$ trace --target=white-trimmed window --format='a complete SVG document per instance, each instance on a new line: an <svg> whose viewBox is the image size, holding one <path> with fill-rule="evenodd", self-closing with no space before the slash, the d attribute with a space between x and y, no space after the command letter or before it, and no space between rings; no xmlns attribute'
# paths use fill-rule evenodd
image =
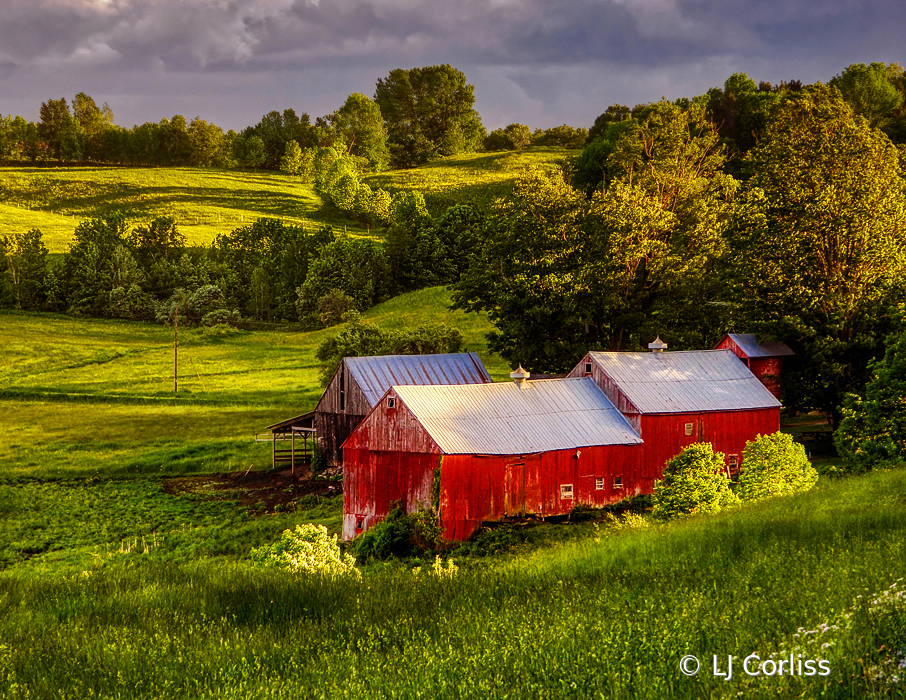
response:
<svg viewBox="0 0 906 700"><path fill-rule="evenodd" d="M685 423L684 426L684 432L685 436L691 436L693 435L694 425L693 423Z"/></svg>
<svg viewBox="0 0 906 700"><path fill-rule="evenodd" d="M595 478L595 489L598 490L604 490L605 488L605 478L601 477L602 478Z"/></svg>
<svg viewBox="0 0 906 700"><path fill-rule="evenodd" d="M727 460L728 468L731 474L736 473L739 468L739 458L737 454L728 455Z"/></svg>
<svg viewBox="0 0 906 700"><path fill-rule="evenodd" d="M613 488L616 489L623 489L623 487L622 476L616 476L614 477L614 481Z"/></svg>
<svg viewBox="0 0 906 700"><path fill-rule="evenodd" d="M584 373L589 376L592 372L592 363L585 363L584 368Z"/></svg>
<svg viewBox="0 0 906 700"><path fill-rule="evenodd" d="M563 500L570 499L574 499L573 490L573 484L560 484L560 498Z"/></svg>
<svg viewBox="0 0 906 700"><path fill-rule="evenodd" d="M396 405L396 397L390 396L386 398L388 399L386 404L388 409L394 409Z"/></svg>
<svg viewBox="0 0 906 700"><path fill-rule="evenodd" d="M364 529L364 525L365 515L356 515L356 524L355 526L356 530L360 531Z"/></svg>

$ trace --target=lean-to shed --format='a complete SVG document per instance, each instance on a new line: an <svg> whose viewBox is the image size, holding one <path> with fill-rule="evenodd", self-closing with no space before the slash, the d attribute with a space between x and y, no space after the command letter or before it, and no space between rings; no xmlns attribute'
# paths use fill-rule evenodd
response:
<svg viewBox="0 0 906 700"><path fill-rule="evenodd" d="M523 374L514 373L517 382L454 386L393 386L344 443L344 539L351 539L386 517L394 501L402 501L408 513L431 505L438 509L446 538L465 539L484 522L525 514L548 516L567 514L577 503L599 506L651 489L651 483L638 472L639 435L590 378L560 379L526 382Z"/></svg>
<svg viewBox="0 0 906 700"><path fill-rule="evenodd" d="M315 425L319 447L329 464L339 464L342 460L341 446L352 431L392 385L445 385L490 383L491 379L476 353L449 353L422 355L395 355L345 358L337 370L315 410Z"/></svg>
<svg viewBox="0 0 906 700"><path fill-rule="evenodd" d="M741 334L729 333L715 347L715 349L728 349L741 359L751 371L766 387L776 398L780 399L780 378L783 358L796 355L785 343L767 338L759 339L755 334Z"/></svg>
<svg viewBox="0 0 906 700"><path fill-rule="evenodd" d="M644 439L640 469L645 478L660 478L665 463L691 443L710 442L715 450L725 454L728 473L733 474L738 470L745 443L761 434L773 433L779 430L780 403L752 373L741 360L728 350L653 352L589 352L569 375L575 377L590 376Z"/></svg>

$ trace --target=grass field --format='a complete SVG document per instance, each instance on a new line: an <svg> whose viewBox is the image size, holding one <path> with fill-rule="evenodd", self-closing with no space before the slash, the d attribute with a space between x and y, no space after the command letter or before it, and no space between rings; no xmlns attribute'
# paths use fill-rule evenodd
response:
<svg viewBox="0 0 906 700"><path fill-rule="evenodd" d="M65 253L79 221L109 212L123 212L136 222L145 222L161 216L173 216L191 246L209 245L217 234L225 233L261 217L271 217L312 228L328 225L355 235L369 235L366 230L322 202L311 186L279 172L252 172L194 168L0 168L0 237L39 228L50 253ZM517 174L528 165L548 165L576 152L563 149L538 148L514 153L470 154L443 159L419 169L388 172L364 178L373 187L382 187L392 192L407 188L422 191L435 212L463 199L484 202L509 190Z"/></svg>
<svg viewBox="0 0 906 700"><path fill-rule="evenodd" d="M138 223L164 216L174 217L191 246L209 245L217 234L224 233L262 217L272 217L313 228L329 225L364 235L365 231L333 209L325 206L311 186L278 172L249 172L193 168L0 168L0 236L40 228L50 253L65 253L78 221L108 212L122 212Z"/></svg>
<svg viewBox="0 0 906 700"><path fill-rule="evenodd" d="M387 698L897 698L905 695L903 684L890 682L906 652L906 592L877 596L906 575L906 469L844 479L822 478L811 492L664 526L645 518L552 524L491 532L452 553L460 569L450 579L411 573L416 561L366 566L361 580L311 579L250 565L249 551L299 523L317 522L339 531L341 498L286 494L285 507L265 507L239 478L226 490L215 483L217 474L264 475L270 468L270 448L251 439L267 425L311 409L320 395L315 347L337 329L314 332L180 330L179 393L174 397L172 328L145 324L3 311L0 315L0 605L0 698ZM387 329L444 321L463 330L465 348L479 353L495 379L507 379L508 365L486 351L487 319L448 311L450 292L436 287L399 297L370 309L365 318ZM828 677L747 677L741 670L742 659L755 651L762 659L799 653L831 664ZM726 668L726 655L736 656L736 674L728 681L711 673L713 656ZM702 673L689 678L680 671L680 659L689 653L702 660Z"/></svg>
<svg viewBox="0 0 906 700"><path fill-rule="evenodd" d="M424 193L427 206L436 214L451 205L464 202L474 202L482 206L487 204L495 197L503 196L510 191L516 178L521 171L530 166L551 167L570 157L578 155L580 151L560 148L534 147L522 151L467 154L441 159L421 167L405 170L394 170L367 176L362 179L374 189L381 188L393 193L402 190L416 190Z"/></svg>

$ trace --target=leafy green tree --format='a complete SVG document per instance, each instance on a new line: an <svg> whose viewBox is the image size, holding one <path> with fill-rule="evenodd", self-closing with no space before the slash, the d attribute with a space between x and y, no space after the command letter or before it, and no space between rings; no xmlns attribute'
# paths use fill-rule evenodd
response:
<svg viewBox="0 0 906 700"><path fill-rule="evenodd" d="M339 292L355 300L357 310L367 309L387 294L389 273L386 253L382 247L372 241L341 237L320 249L317 259L311 262L304 282L297 289L297 309L301 318L312 322L317 319L319 302L327 295Z"/></svg>
<svg viewBox="0 0 906 700"><path fill-rule="evenodd" d="M286 151L280 162L280 170L291 176L295 176L299 174L303 166L304 162L303 153L301 148L295 140L291 140L286 145Z"/></svg>
<svg viewBox="0 0 906 700"><path fill-rule="evenodd" d="M296 289L305 281L311 261L333 236L329 228L317 235L307 235L301 227L284 225L280 220L262 218L250 225L238 228L227 234L221 234L216 237L211 252L211 260L219 268L212 278L223 291L229 306L259 317L278 316L284 318L295 316ZM253 275L256 275L256 286L253 291ZM265 309L261 301L266 298L268 302Z"/></svg>
<svg viewBox="0 0 906 700"><path fill-rule="evenodd" d="M868 362L882 353L883 338L891 326L889 309L903 298L902 278L906 272L906 244L901 233L906 227L906 192L895 147L850 108L835 89L818 88L799 92L785 101L761 143L747 156L754 174L732 235L735 264L727 285L735 283L734 296L749 329L783 340L797 353L796 361L784 369L785 404L793 408L821 410L836 413L844 394L861 388L868 379Z"/></svg>
<svg viewBox="0 0 906 700"><path fill-rule="evenodd" d="M407 291L440 284L451 281L455 278L455 267L448 251L439 238L434 221L427 210L423 196L420 192L403 191L395 194L391 201L391 221L387 233L387 252L394 292Z"/></svg>
<svg viewBox="0 0 906 700"><path fill-rule="evenodd" d="M848 66L843 72L832 78L829 84L839 89L843 96L857 114L867 119L871 126L878 127L886 120L903 104L904 96L890 79L889 67L883 63L873 63L869 65L859 63Z"/></svg>
<svg viewBox="0 0 906 700"><path fill-rule="evenodd" d="M565 124L560 126L554 127L544 130L537 130L533 135L532 144L538 146L558 147L575 149L582 148L588 138L588 130L580 127L576 128Z"/></svg>
<svg viewBox="0 0 906 700"><path fill-rule="evenodd" d="M85 159L94 162L105 162L114 160L114 154L110 152L107 132L114 129L114 116L110 107L105 103L102 108L98 107L93 98L81 91L74 98L72 104L72 112L74 117L80 125L84 141L83 147Z"/></svg>
<svg viewBox="0 0 906 700"><path fill-rule="evenodd" d="M3 284L14 307L29 310L37 310L42 308L46 296L47 250L43 242L41 230L32 229L24 234L15 234L10 237L0 238L0 262L5 270Z"/></svg>
<svg viewBox="0 0 906 700"><path fill-rule="evenodd" d="M486 227L486 242L453 292L456 308L487 312L496 329L489 337L489 346L507 359L534 371L567 372L588 348L623 349L641 347L659 334L675 347L701 347L713 342L723 322L721 307L707 305L721 293L717 273L726 250L724 231L737 183L720 172L724 154L702 107L686 110L664 102L652 108L643 123L631 122L607 158L614 175L606 191L589 198L571 186L565 172L526 171L507 200L499 201Z"/></svg>
<svg viewBox="0 0 906 700"><path fill-rule="evenodd" d="M125 217L118 214L81 222L75 229L73 242L63 261L58 279L61 301L70 313L97 316L103 316L108 306L109 293L113 288L111 276L111 263L116 249L127 245L128 227Z"/></svg>
<svg viewBox="0 0 906 700"><path fill-rule="evenodd" d="M818 474L807 458L804 447L794 441L791 435L785 433L778 432L768 435L760 435L753 441L747 441L744 449L737 493L742 501L755 501L765 498L802 492L811 489L818 479Z"/></svg>
<svg viewBox="0 0 906 700"><path fill-rule="evenodd" d="M263 116L259 123L244 130L241 135L243 141L247 144L252 137L259 139L262 147L261 152L261 161L256 166L246 165L246 167L263 167L271 169L279 169L281 160L286 152L286 144L294 139L303 149L315 144L315 129L311 125L309 115L304 113L299 117L293 109L287 109L282 112L272 111ZM238 161L243 162L242 157L236 156Z"/></svg>
<svg viewBox="0 0 906 700"><path fill-rule="evenodd" d="M438 66L392 70L388 76L377 81L374 98L380 108L387 131L390 150L393 162L397 166L417 165L439 155L452 155L458 152L478 150L485 136L485 131L478 114L473 108L474 102L473 86L467 83L465 75L448 64Z"/></svg>
<svg viewBox="0 0 906 700"><path fill-rule="evenodd" d="M323 386L327 386L344 357L372 356L394 354L430 354L458 352L462 345L463 337L459 329L445 324L423 324L415 329L402 331L384 330L375 325L363 320L357 312L351 311L345 315L346 322L343 328L337 335L327 339L317 349L316 358L323 363L320 379Z"/></svg>
<svg viewBox="0 0 906 700"><path fill-rule="evenodd" d="M264 143L260 137L253 135L243 141L242 153L240 159L244 167L255 170L265 164L267 156Z"/></svg>
<svg viewBox="0 0 906 700"><path fill-rule="evenodd" d="M871 377L864 390L864 397L854 393L845 395L841 409L842 419L834 435L834 440L838 453L846 462L846 470L854 472L863 472L879 466L890 465L901 465L906 459L906 334L898 334L888 346L883 358L869 365Z"/></svg>
<svg viewBox="0 0 906 700"><path fill-rule="evenodd" d="M608 107L605 112L598 116L595 120L592 127L588 131L586 145L604 136L611 124L626 121L630 119L632 115L630 108L619 104L615 104Z"/></svg>
<svg viewBox="0 0 906 700"><path fill-rule="evenodd" d="M489 134L484 142L484 151L522 150L532 144L532 133L528 126L514 122L503 129L496 129Z"/></svg>
<svg viewBox="0 0 906 700"><path fill-rule="evenodd" d="M346 146L347 153L366 159L371 170L376 172L386 169L390 161L390 154L387 142L387 134L380 108L375 101L360 93L351 93L342 107L332 114L328 119L332 129Z"/></svg>
<svg viewBox="0 0 906 700"><path fill-rule="evenodd" d="M63 163L63 139L64 131L71 121L71 116L66 98L64 97L57 100L51 99L41 104L40 111L40 122L38 126L38 132L45 142L52 156L57 159L58 163Z"/></svg>
<svg viewBox="0 0 906 700"><path fill-rule="evenodd" d="M213 123L209 123L196 116L188 126L187 131L191 152L189 164L207 167L223 165L224 145L225 136L222 129Z"/></svg>
<svg viewBox="0 0 906 700"><path fill-rule="evenodd" d="M685 448L680 454L668 461L663 471L663 480L656 480L652 500L653 505L652 514L657 518L667 520L689 515L715 513L739 503L739 497L729 489L730 480L725 471L724 454L714 452L711 443L695 443Z"/></svg>

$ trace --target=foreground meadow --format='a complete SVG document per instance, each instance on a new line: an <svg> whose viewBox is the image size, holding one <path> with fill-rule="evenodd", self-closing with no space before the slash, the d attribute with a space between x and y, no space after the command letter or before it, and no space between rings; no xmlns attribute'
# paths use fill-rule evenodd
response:
<svg viewBox="0 0 906 700"><path fill-rule="evenodd" d="M906 594L886 612L867 602L906 575L906 470L838 480L822 479L812 492L660 527L638 517L493 530L449 553L460 568L451 578L411 573L417 561L366 565L361 580L311 580L251 565L249 552L299 523L316 522L338 532L343 501L334 490L305 495L288 482L281 503L257 501L243 478L270 472L270 447L252 440L266 425L311 409L319 397L316 345L337 329L306 333L283 331L238 332L180 329L179 391L174 395L172 329L146 324L8 312L0 314L0 686L0 698L333 698L338 697L563 698L899 697L903 689L878 670L906 645ZM439 287L399 297L369 310L366 318L387 329L443 321L463 330L466 349L478 351L495 379L507 379L508 367L485 349L486 319L448 311L449 293ZM792 653L799 627L812 632L845 619L844 630L820 639L832 672L824 677L748 677L738 669L744 656ZM730 681L712 675L711 659L736 655L737 671ZM679 671L680 658L689 653L702 659L702 673L689 678ZM236 474L226 486L217 479Z"/></svg>

